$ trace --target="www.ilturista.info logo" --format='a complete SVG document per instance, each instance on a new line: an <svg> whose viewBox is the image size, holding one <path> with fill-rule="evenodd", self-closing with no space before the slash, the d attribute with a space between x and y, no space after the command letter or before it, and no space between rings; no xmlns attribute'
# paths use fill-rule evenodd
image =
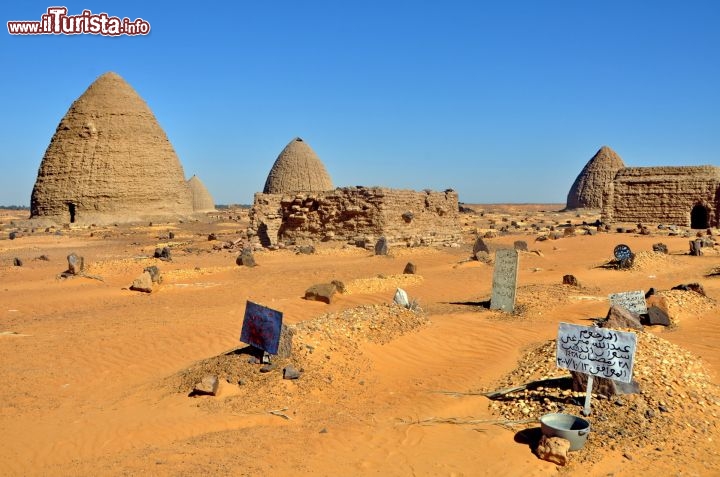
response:
<svg viewBox="0 0 720 477"><path fill-rule="evenodd" d="M7 21L8 32L13 35L24 35L63 34L67 35L84 34L89 34L113 36L128 35L147 35L150 31L150 24L141 18L131 21L126 17L122 19L105 13L94 14L89 10L85 10L79 15L67 15L67 7L51 7L47 9L47 13L42 15L40 21Z"/></svg>

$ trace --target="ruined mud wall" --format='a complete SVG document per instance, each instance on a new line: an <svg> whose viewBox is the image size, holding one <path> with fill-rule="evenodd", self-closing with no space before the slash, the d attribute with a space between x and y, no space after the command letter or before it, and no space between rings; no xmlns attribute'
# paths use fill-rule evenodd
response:
<svg viewBox="0 0 720 477"><path fill-rule="evenodd" d="M384 235L391 245L404 245L413 246L457 242L460 238L458 194L450 189L444 192L403 190L374 187L347 187L324 192L285 194L256 194L250 216L249 238L259 241L265 246L302 241L335 240L351 242L371 242Z"/></svg>
<svg viewBox="0 0 720 477"><path fill-rule="evenodd" d="M686 167L637 167L620 169L607 190L605 196L605 202L602 213L602 220L608 222L638 222L672 224L683 226L690 226L692 208L699 204L707 208L709 225L718 226L718 214L720 178L720 168L712 166L688 166Z"/></svg>

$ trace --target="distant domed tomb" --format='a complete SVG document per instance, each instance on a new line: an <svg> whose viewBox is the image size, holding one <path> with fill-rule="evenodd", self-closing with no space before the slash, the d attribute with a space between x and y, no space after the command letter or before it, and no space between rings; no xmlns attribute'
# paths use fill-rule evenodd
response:
<svg viewBox="0 0 720 477"><path fill-rule="evenodd" d="M194 174L191 179L187 180L192 194L194 212L199 213L215 211L215 203L210 193L201 180Z"/></svg>

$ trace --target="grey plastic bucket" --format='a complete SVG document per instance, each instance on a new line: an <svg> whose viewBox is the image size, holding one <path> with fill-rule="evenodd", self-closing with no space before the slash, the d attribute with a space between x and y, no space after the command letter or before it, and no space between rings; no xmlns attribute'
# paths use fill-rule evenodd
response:
<svg viewBox="0 0 720 477"><path fill-rule="evenodd" d="M590 422L577 416L561 413L554 413L544 415L540 418L542 434L548 437L558 437L566 439L570 442L570 451L582 449L588 437L591 426Z"/></svg>

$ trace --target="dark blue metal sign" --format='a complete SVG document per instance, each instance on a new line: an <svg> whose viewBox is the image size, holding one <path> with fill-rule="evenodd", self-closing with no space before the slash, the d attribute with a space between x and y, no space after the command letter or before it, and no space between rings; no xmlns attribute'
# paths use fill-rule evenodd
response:
<svg viewBox="0 0 720 477"><path fill-rule="evenodd" d="M277 354L279 344L282 325L282 312L281 312L247 301L243 323L240 337L240 341L251 345L272 354Z"/></svg>

